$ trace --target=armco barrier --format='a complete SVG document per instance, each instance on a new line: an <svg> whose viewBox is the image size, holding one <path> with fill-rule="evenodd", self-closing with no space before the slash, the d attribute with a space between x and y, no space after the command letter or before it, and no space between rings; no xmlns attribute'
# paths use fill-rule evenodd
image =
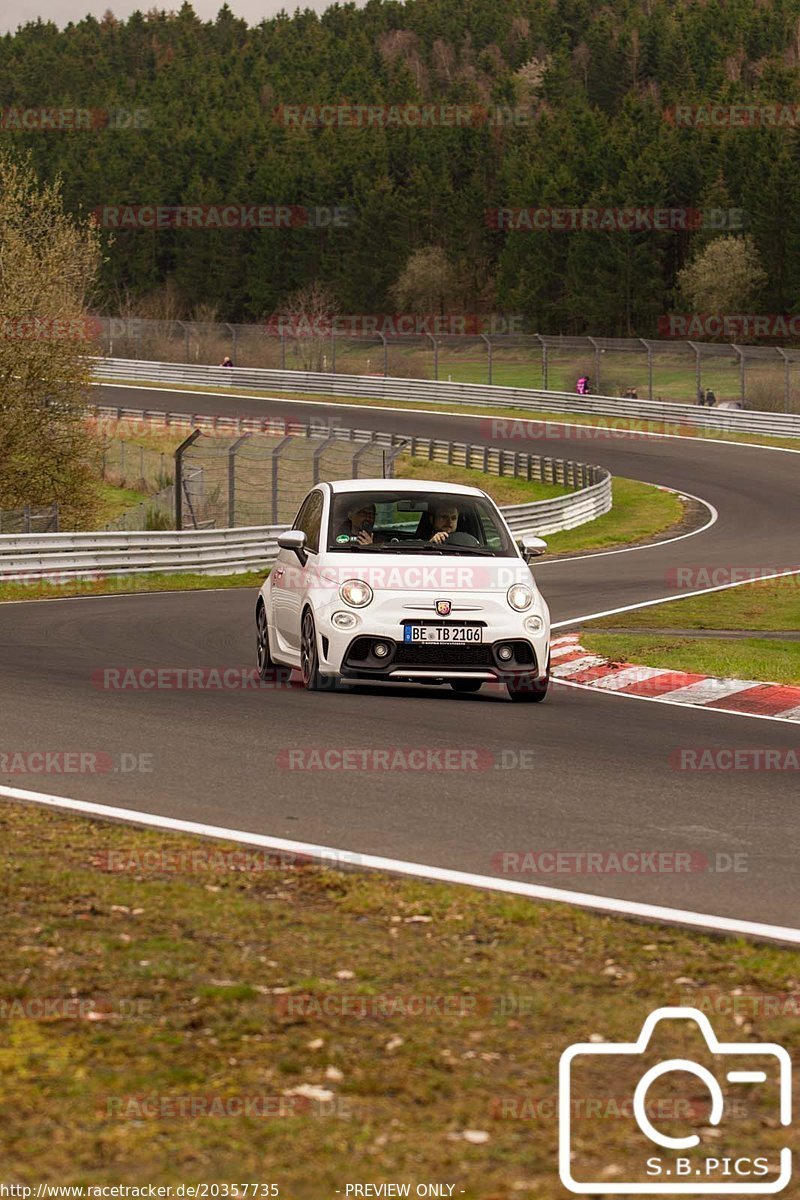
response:
<svg viewBox="0 0 800 1200"><path fill-rule="evenodd" d="M413 380L379 376L355 376L249 368L228 368L107 358L94 360L96 380L135 381L140 380L165 384L190 384L224 391L232 388L319 395L395 400L407 403L452 402L471 407L504 407L538 412L579 413L687 426L711 436L734 432L800 437L800 414L711 409L685 404L633 400L500 386Z"/></svg>
<svg viewBox="0 0 800 1200"><path fill-rule="evenodd" d="M206 530L124 531L0 536L0 580L11 582L175 572L215 575L267 569L276 558L278 533L289 526L272 526ZM417 438L405 443L414 455L503 476L567 485L575 490L551 499L501 509L515 537L527 532L546 534L580 525L610 510L612 503L611 476L606 469L569 460L545 458L495 447ZM375 442L396 447L404 441L395 434L375 435ZM331 431L334 436L371 438L368 432L339 429ZM156 419L167 414L149 414Z"/></svg>

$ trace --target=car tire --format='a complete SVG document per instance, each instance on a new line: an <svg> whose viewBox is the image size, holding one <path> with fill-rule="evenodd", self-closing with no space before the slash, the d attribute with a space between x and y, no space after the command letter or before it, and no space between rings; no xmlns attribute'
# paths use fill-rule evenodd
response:
<svg viewBox="0 0 800 1200"><path fill-rule="evenodd" d="M314 619L310 609L305 609L301 624L301 639L300 648L302 681L306 690L313 691L336 691L340 679L338 675L323 674L319 668L319 655L316 631Z"/></svg>
<svg viewBox="0 0 800 1200"><path fill-rule="evenodd" d="M256 615L257 637L257 667L259 678L264 681L274 680L277 668L271 656L269 641L268 626L265 606L262 602L258 605Z"/></svg>
<svg viewBox="0 0 800 1200"><path fill-rule="evenodd" d="M507 691L511 701L519 703L540 703L545 699L548 691L550 679L550 659L548 658L547 670L543 679L528 675L507 682Z"/></svg>
<svg viewBox="0 0 800 1200"><path fill-rule="evenodd" d="M450 686L455 692L462 693L475 693L482 687L483 680L472 680L466 679L464 680L454 680L450 682Z"/></svg>

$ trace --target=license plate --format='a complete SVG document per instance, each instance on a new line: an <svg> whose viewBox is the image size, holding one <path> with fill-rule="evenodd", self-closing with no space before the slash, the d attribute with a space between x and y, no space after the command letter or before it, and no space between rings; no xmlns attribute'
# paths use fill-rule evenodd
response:
<svg viewBox="0 0 800 1200"><path fill-rule="evenodd" d="M406 625L404 629L404 643L413 643L462 644L469 643L479 643L483 641L483 627L479 625L456 625L439 624L435 625Z"/></svg>

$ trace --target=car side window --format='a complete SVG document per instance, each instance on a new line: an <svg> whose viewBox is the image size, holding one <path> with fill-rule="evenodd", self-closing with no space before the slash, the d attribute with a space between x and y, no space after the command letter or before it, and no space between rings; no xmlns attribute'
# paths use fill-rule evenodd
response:
<svg viewBox="0 0 800 1200"><path fill-rule="evenodd" d="M293 528L305 532L307 549L314 552L318 552L322 518L323 500L321 492L315 490L307 497L302 506L295 521Z"/></svg>

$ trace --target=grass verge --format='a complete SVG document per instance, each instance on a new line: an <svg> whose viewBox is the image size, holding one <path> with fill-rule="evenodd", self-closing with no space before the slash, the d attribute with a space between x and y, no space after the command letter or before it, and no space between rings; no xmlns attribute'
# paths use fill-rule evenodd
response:
<svg viewBox="0 0 800 1200"><path fill-rule="evenodd" d="M66 580L62 583L52 583L35 581L30 583L14 582L0 582L0 602L11 601L59 598L78 596L217 589L222 588L259 588L263 582L266 572L245 572L240 574L219 576L185 573L126 576L89 579Z"/></svg>
<svg viewBox="0 0 800 1200"><path fill-rule="evenodd" d="M99 513L98 520L101 525L112 520L126 511L148 501L150 497L145 493L131 488L117 487L104 481L100 481L97 486Z"/></svg>
<svg viewBox="0 0 800 1200"><path fill-rule="evenodd" d="M613 507L607 514L576 528L546 535L549 553L553 555L605 549L676 535L681 532L686 509L683 502L677 494L637 481L614 477L612 483Z"/></svg>
<svg viewBox="0 0 800 1200"><path fill-rule="evenodd" d="M751 638L733 640L708 638L682 638L678 635L619 634L590 632L581 634L581 643L591 652L616 660L649 666L721 677L800 685L800 642Z"/></svg>
<svg viewBox="0 0 800 1200"><path fill-rule="evenodd" d="M771 581L760 580L703 596L690 597L597 620L582 634L582 643L588 649L611 658L649 666L672 668L723 677L733 677L789 684L800 684L800 642L790 640L749 638L736 639L682 638L678 630L734 630L774 632L796 630L798 622L798 597L800 593L800 574ZM664 634L638 631L664 630ZM615 629L614 633L604 633L603 629Z"/></svg>
<svg viewBox="0 0 800 1200"><path fill-rule="evenodd" d="M646 629L683 629L785 631L797 628L800 609L800 574L785 576L776 580L758 580L709 594L685 598L592 621L592 630L623 627L627 630ZM690 587L714 586L713 570L701 577L693 571Z"/></svg>
<svg viewBox="0 0 800 1200"><path fill-rule="evenodd" d="M510 477L487 474L480 470L463 468L408 455L399 455L394 462L394 475L398 478L424 479L455 483L480 488L486 492L500 505L520 504L558 497L569 493L569 488Z"/></svg>
<svg viewBox="0 0 800 1200"><path fill-rule="evenodd" d="M798 990L800 953L779 948L722 940L464 888L323 869L181 836L148 831L1 801L3 937L0 947L0 1073L0 1141L6 1178L27 1182L142 1184L246 1179L278 1183L281 1197L322 1200L354 1180L409 1182L446 1181L468 1200L563 1197L557 1171L556 1099L559 1055L575 1040L629 1041L653 1009L668 1004L693 1004L710 1014L722 1040L794 1042L800 1032L797 1006L763 1003ZM632 1172L637 1145L625 1110L643 1065L639 1060L587 1085L600 1114L579 1128L581 1158L607 1178ZM744 1110L702 1154L757 1150L771 1159L793 1136L778 1125L775 1093L767 1086L748 1092ZM700 1049L687 1028L671 1022L657 1041L661 1056L694 1058ZM695 1079L686 1077L695 1127L709 1125ZM241 1115L239 1105L259 1099L264 1110L282 1106L282 1116ZM686 1133L686 1121L665 1120L661 1131Z"/></svg>

